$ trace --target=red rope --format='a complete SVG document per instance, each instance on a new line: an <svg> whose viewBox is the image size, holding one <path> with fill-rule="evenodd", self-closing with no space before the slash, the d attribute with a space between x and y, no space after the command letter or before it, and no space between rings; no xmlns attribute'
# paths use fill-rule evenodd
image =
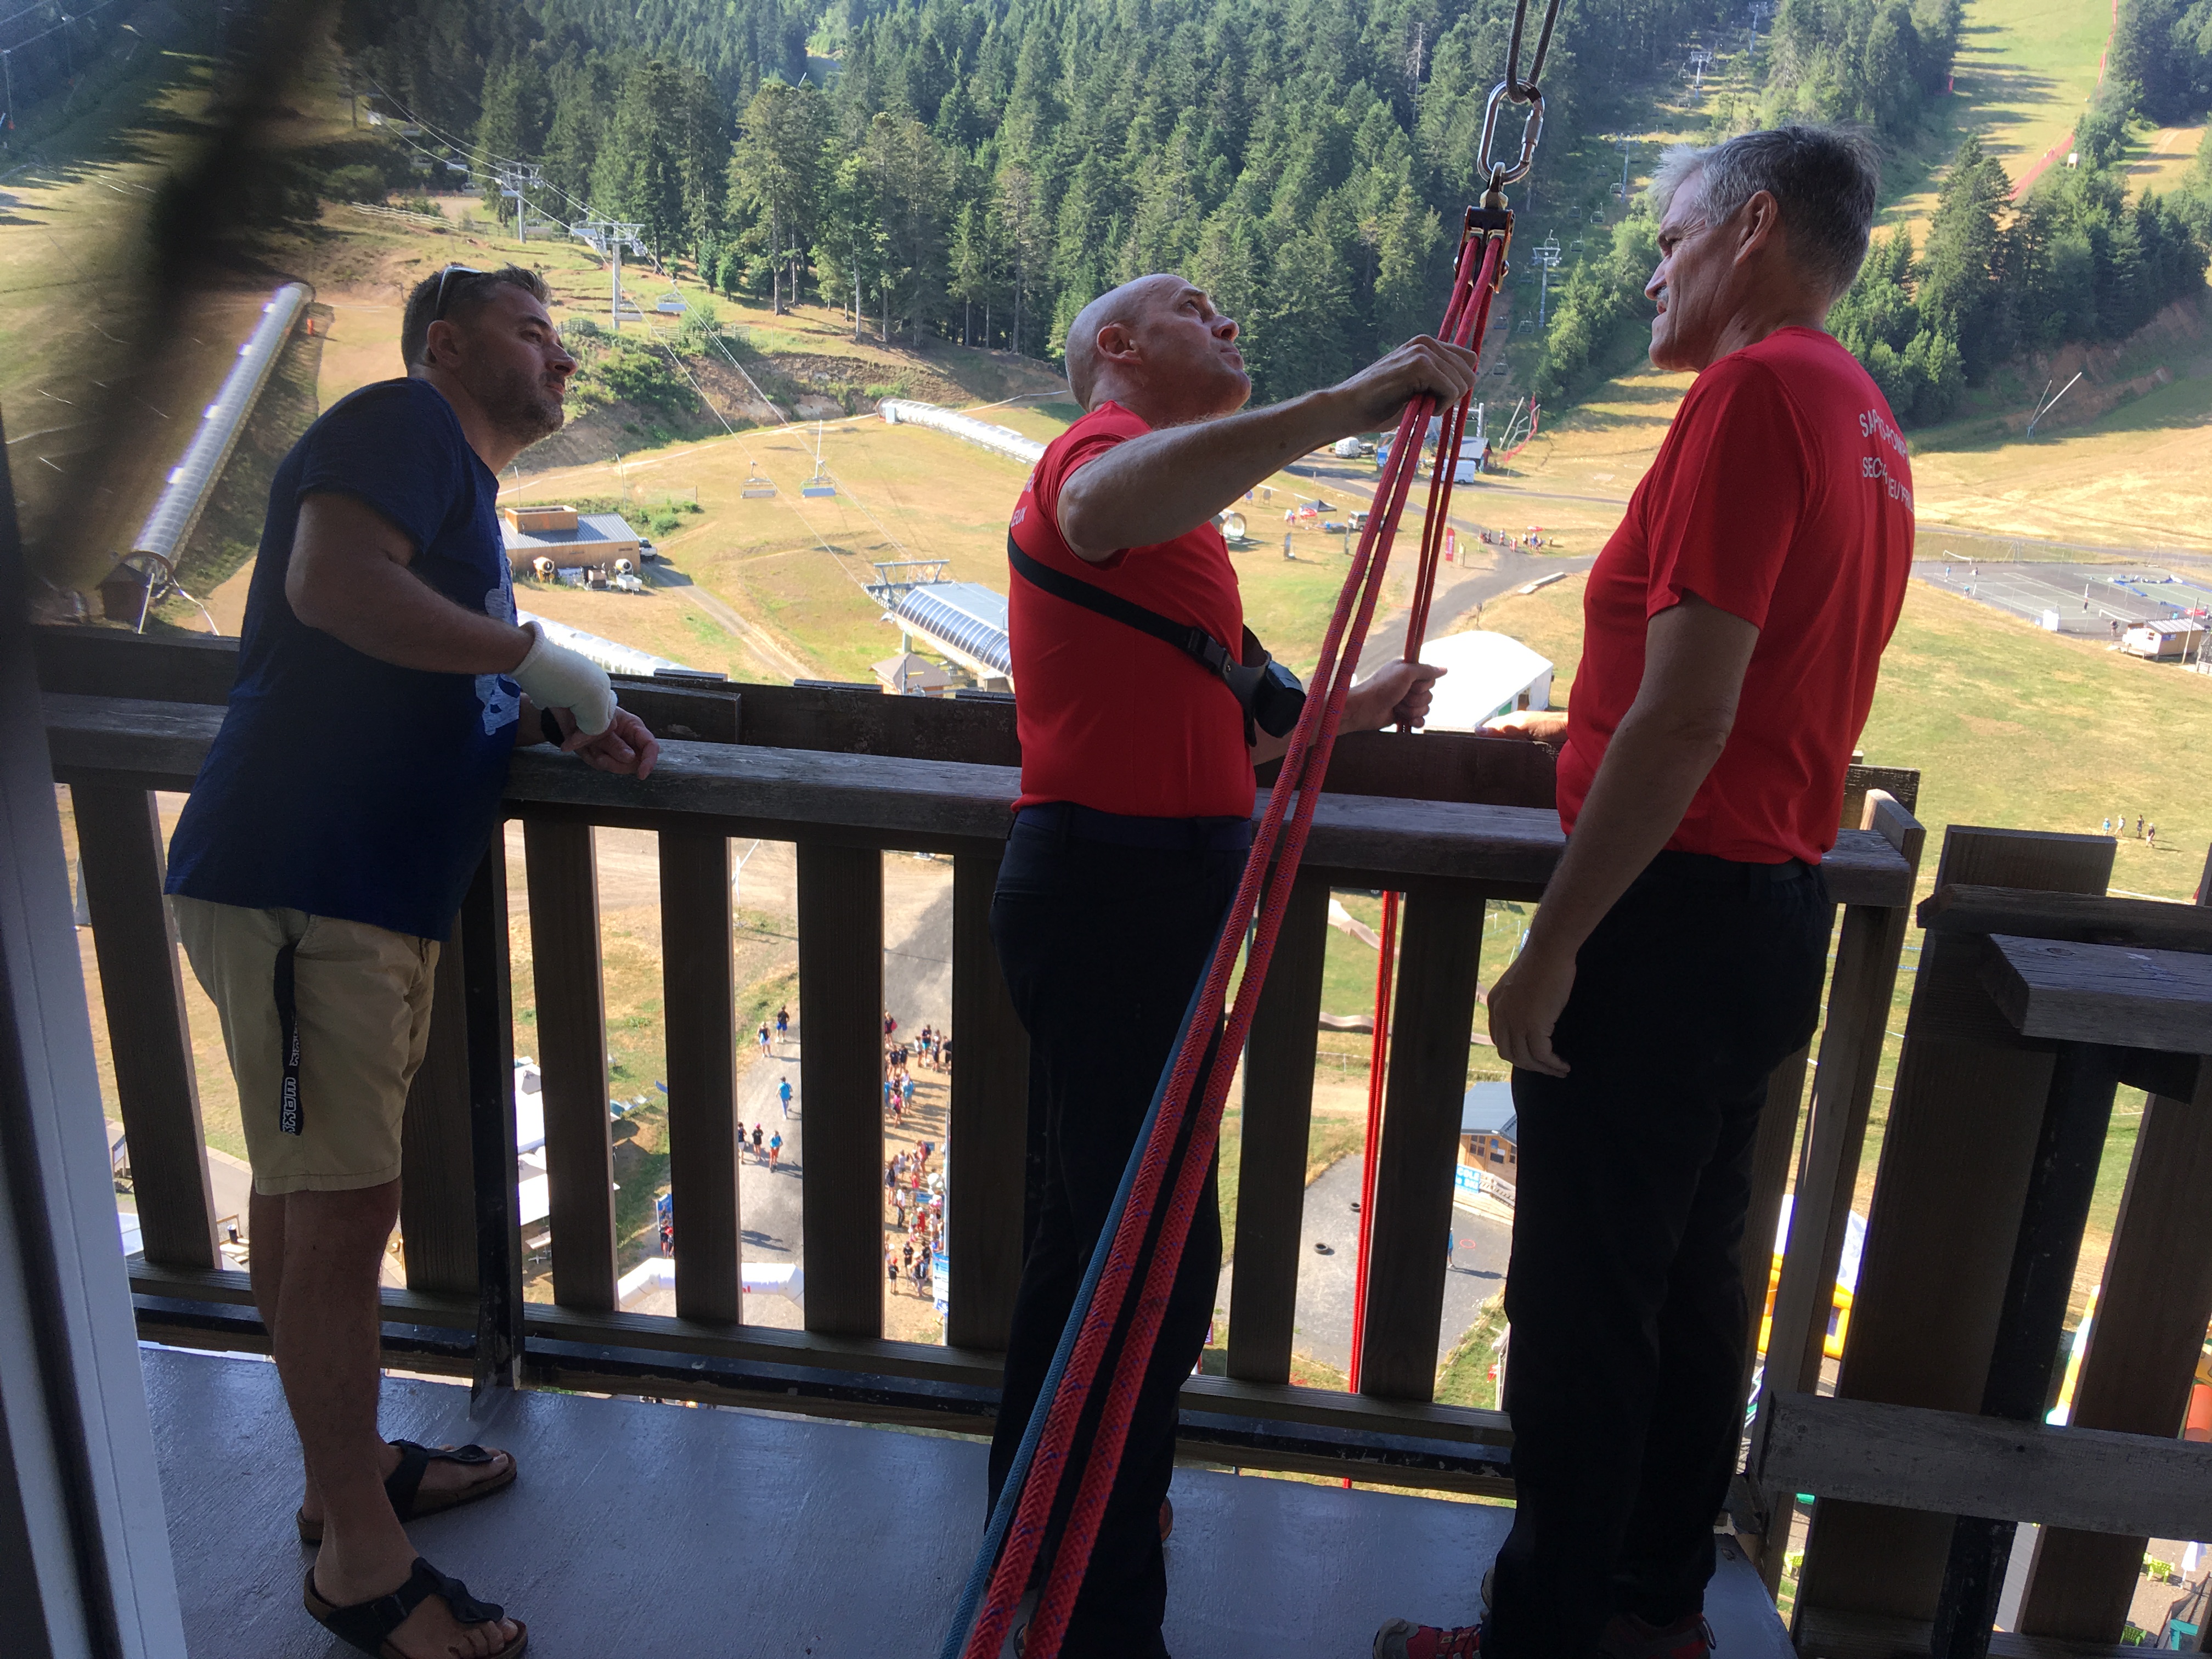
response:
<svg viewBox="0 0 2212 1659"><path fill-rule="evenodd" d="M983 1607L963 1651L966 1659L995 1659L1033 1569L1072 1455L1073 1443L1122 1310L1180 1140L1189 1133L1085 1466L1080 1484L1024 1646L1030 1659L1054 1659L1091 1556L1191 1222L1218 1140L1220 1115L1263 983L1364 639L1371 619L1433 399L1422 396L1407 407L1376 498L1383 509L1370 517L1326 634L1314 680L1322 694L1309 698L1258 828L1248 863L1186 1036L1172 1064L1164 1107L1142 1154L1135 1182L1047 1423ZM1479 336L1503 249L1499 240L1486 235L1463 243L1442 337L1461 345ZM1199 1076L1245 935L1241 919L1258 914L1238 990L1212 1068Z"/></svg>
<svg viewBox="0 0 2212 1659"><path fill-rule="evenodd" d="M1364 1364L1364 1312L1368 1285L1372 1214L1385 1090L1388 1034L1392 999L1399 894L1393 890L1383 894L1379 934L1373 1035L1370 1039L1370 1067L1367 1117L1363 1156L1361 1197L1355 1272L1355 1292L1346 1385L1352 1393L1361 1390Z"/></svg>
<svg viewBox="0 0 2212 1659"><path fill-rule="evenodd" d="M1386 1093L1390 1006L1401 894L1392 890L1382 896L1366 1132L1363 1150L1362 1186L1355 1271L1355 1292L1347 1377L1348 1389L1357 1393L1363 1384L1365 1318L1380 1137ZM1422 547L1408 617L1403 660L1417 662L1425 641L1448 522L1449 501L1455 478L1471 398L1464 397L1443 419L1423 526Z"/></svg>

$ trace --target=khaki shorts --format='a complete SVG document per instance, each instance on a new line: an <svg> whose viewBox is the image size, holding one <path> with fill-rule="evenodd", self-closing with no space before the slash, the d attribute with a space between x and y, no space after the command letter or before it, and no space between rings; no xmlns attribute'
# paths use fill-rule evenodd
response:
<svg viewBox="0 0 2212 1659"><path fill-rule="evenodd" d="M426 1052L439 944L358 922L312 915L296 909L249 909L177 895L170 900L187 959L217 1010L239 1092L243 1127L257 1193L356 1190L393 1182L400 1176L402 1119L410 1084ZM283 1031L276 990L276 957L286 945L294 945L294 990L299 1053L297 1133L281 1127L285 1082Z"/></svg>

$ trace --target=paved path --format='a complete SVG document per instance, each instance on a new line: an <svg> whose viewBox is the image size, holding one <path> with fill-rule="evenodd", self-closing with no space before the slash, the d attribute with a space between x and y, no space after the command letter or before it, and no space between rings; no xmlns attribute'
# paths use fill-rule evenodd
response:
<svg viewBox="0 0 2212 1659"><path fill-rule="evenodd" d="M711 590L694 583L690 577L664 561L647 567L647 577L653 587L685 590L686 597L743 644L769 671L771 680L787 677L794 680L809 677L810 668L772 637L762 627L741 616L732 605Z"/></svg>
<svg viewBox="0 0 2212 1659"><path fill-rule="evenodd" d="M1340 1371L1348 1366L1358 1245L1358 1200L1362 1176L1361 1158L1352 1155L1334 1164L1306 1188L1299 1248L1299 1273L1293 1351ZM1482 1303L1501 1290L1510 1251L1510 1226L1464 1208L1454 1209L1453 1229L1456 1243L1447 1278L1437 1353L1439 1362L1476 1319ZM1224 1267L1217 1305L1226 1313L1234 1262Z"/></svg>
<svg viewBox="0 0 2212 1659"><path fill-rule="evenodd" d="M1460 575L1441 571L1439 590L1433 601L1424 639L1436 639L1449 634L1479 605L1543 576L1587 570L1595 562L1594 555L1565 557L1488 546L1481 543L1461 542L1462 553L1482 550L1478 562L1453 568ZM1362 650L1361 665L1369 668L1398 659L1404 652L1409 614L1402 611L1371 632ZM1451 522L1471 533L1474 526L1455 516Z"/></svg>

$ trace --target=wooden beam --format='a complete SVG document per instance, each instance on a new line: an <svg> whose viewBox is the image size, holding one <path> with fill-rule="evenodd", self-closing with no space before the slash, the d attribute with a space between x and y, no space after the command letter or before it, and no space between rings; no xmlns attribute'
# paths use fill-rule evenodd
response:
<svg viewBox="0 0 2212 1659"><path fill-rule="evenodd" d="M217 1259L213 1208L195 1066L185 1005L177 934L164 895L164 844L155 798L143 788L81 784L72 789L72 802L122 1121L125 1133L144 1253L149 1260L184 1267L213 1267Z"/></svg>
<svg viewBox="0 0 2212 1659"><path fill-rule="evenodd" d="M800 1057L805 1110L805 1317L808 1331L866 1338L881 1334L883 1313L883 917L880 854L800 841L797 865L799 994L804 1028ZM974 1051L975 1038L957 1025L956 1077Z"/></svg>
<svg viewBox="0 0 2212 1659"><path fill-rule="evenodd" d="M1768 1391L1814 1391L1820 1379L1827 1317L1840 1265L1910 914L1904 906L1846 906L1838 933L1820 1054L1793 1190L1790 1224L1770 1330L1764 1378ZM1883 791L1873 791L1862 806L1864 826L1883 836L1917 876L1924 848L1924 829ZM1796 1507L1794 1493L1768 1488L1758 1495L1767 1530L1757 1564L1770 1592L1778 1589Z"/></svg>
<svg viewBox="0 0 2212 1659"><path fill-rule="evenodd" d="M2197 1054L2212 1053L2212 956L1991 934L1982 967L1982 981L2008 1018L2027 1036L2063 1041L2103 1043L2123 1038L2125 1046Z"/></svg>
<svg viewBox="0 0 2212 1659"><path fill-rule="evenodd" d="M2136 948L2212 953L2212 908L2087 893L2057 892L1972 884L1942 884L1919 908L1917 920L1929 933L2005 934Z"/></svg>
<svg viewBox="0 0 2212 1659"><path fill-rule="evenodd" d="M478 1280L468 1042L468 1013L464 976L465 937L458 925L441 948L434 975L432 1013L425 1057L410 1085L403 1122L400 1219L408 1288L425 1295L477 1297Z"/></svg>
<svg viewBox="0 0 2212 1659"><path fill-rule="evenodd" d="M526 1310L526 1330L532 1340L706 1356L749 1364L842 1370L888 1377L917 1378L983 1390L1000 1387L1004 1355L994 1351L755 1326L738 1326L627 1312L592 1313L533 1303ZM1401 1401L1304 1386L1261 1384L1227 1377L1193 1376L1182 1385L1181 1410L1334 1430L1340 1432L1437 1441L1480 1452L1504 1453L1513 1442L1510 1420L1504 1413L1422 1401ZM254 1308L250 1280L242 1271L170 1269L134 1260L129 1278L133 1292L149 1297ZM386 1322L459 1331L471 1328L477 1315L474 1302L386 1288L380 1295Z"/></svg>
<svg viewBox="0 0 2212 1659"><path fill-rule="evenodd" d="M2051 1068L2051 1056L1967 1036L1930 1017L1974 1001L1988 1006L1978 979L1983 942L1978 935L1933 931L1925 939L1885 1131L1838 1394L1846 1398L1971 1413L1980 1402ZM1951 1516L1887 1509L1826 1497L1814 1511L1799 1584L1798 1607L1932 1620L1952 1531ZM2108 838L1952 826L1946 834L1936 883L2097 894L2107 884L2115 844ZM2010 1034L1993 1008L1974 1031Z"/></svg>
<svg viewBox="0 0 2212 1659"><path fill-rule="evenodd" d="M1740 1393L1748 1399L1758 1349L1783 1202L1790 1183L1810 1056L1809 1044L1785 1057L1771 1075L1754 1137L1750 1172L1750 1199L1744 1227L1741 1270L1748 1318Z"/></svg>
<svg viewBox="0 0 2212 1659"><path fill-rule="evenodd" d="M1810 1607L1796 1621L1795 1640L1798 1652L1821 1659L1928 1659L1932 1635L1930 1622L1884 1615L1848 1613ZM1990 1659L2141 1659L2147 1650L2141 1647L2069 1642L2052 1638L1993 1632L1989 1646Z"/></svg>
<svg viewBox="0 0 2212 1659"><path fill-rule="evenodd" d="M514 811L538 806L578 808L593 823L658 830L681 817L721 832L857 847L957 851L1003 841L1008 805L1019 792L1017 769L957 761L709 743L668 742L651 780L613 777L543 746L517 752L510 769L507 799ZM1543 809L1326 793L1319 800L1304 862L1312 870L1342 873L1338 884L1408 886L1421 878L1480 881L1494 890L1539 894L1565 844L1555 813ZM221 720L218 709L50 694L42 702L58 777L189 789ZM1911 872L1878 833L1844 831L1822 868L1837 902L1909 902ZM875 698L886 705L932 700Z"/></svg>
<svg viewBox="0 0 2212 1659"><path fill-rule="evenodd" d="M2063 1526L2092 1532L2182 1538L2212 1536L2212 1446L2152 1436L2008 1421L1973 1414L1798 1394L1775 1395L1752 1456L1762 1482L1833 1499L1932 1514L1945 1522L1958 1513Z"/></svg>
<svg viewBox="0 0 2212 1659"><path fill-rule="evenodd" d="M202 704L219 708L226 704L237 675L237 639L185 635L158 638L116 629L56 623L30 629L39 684L43 691Z"/></svg>
<svg viewBox="0 0 2212 1659"><path fill-rule="evenodd" d="M669 1092L669 1152L676 1261L676 1300L679 1316L704 1322L734 1322L741 1318L738 1131L734 1097L735 1043L732 942L732 867L728 840L719 833L669 830L659 835L659 862L664 997Z"/></svg>
<svg viewBox="0 0 2212 1659"><path fill-rule="evenodd" d="M2118 1085L2118 1050L2107 1046L2071 1042L2059 1044L2039 1126L2039 1138L2016 1229L2014 1247L1979 1408L1983 1416L2024 1424L2039 1422L2056 1384L2063 1358L2065 1315ZM2014 1522L1976 1512L1956 1516L1935 1620L1932 1652L1940 1659L1984 1659L2016 1534Z"/></svg>
<svg viewBox="0 0 2212 1659"><path fill-rule="evenodd" d="M1859 825L1867 798L1878 792L1896 802L1901 811L1909 815L1917 809L1917 799L1922 776L1917 769L1852 764L1847 768L1841 822L1847 828Z"/></svg>
<svg viewBox="0 0 2212 1659"><path fill-rule="evenodd" d="M1304 874L1292 885L1268 975L1252 1023L1244 1057L1237 1212L1226 1364L1230 1376L1261 1384L1289 1382L1309 1149L1315 1062L1331 896L1327 883Z"/></svg>
<svg viewBox="0 0 2212 1659"><path fill-rule="evenodd" d="M2077 1427L2168 1437L2179 1432L2206 1327L2212 1320L2212 1251L2203 1248L2203 1194L2212 1186L2212 1080L2185 1101L2153 1096L2147 1103L2106 1264L2074 1396L2072 1422ZM2039 1533L2017 1625L2024 1633L2108 1644L2119 1641L2150 1535L2120 1535L2045 1527Z"/></svg>
<svg viewBox="0 0 2212 1659"><path fill-rule="evenodd" d="M1328 793L1474 803L1552 810L1555 805L1556 751L1546 744L1460 732L1387 731L1340 734L1332 751L1322 789ZM1261 766L1256 775L1262 787L1272 787L1280 771L1280 760Z"/></svg>
<svg viewBox="0 0 2212 1659"><path fill-rule="evenodd" d="M745 744L848 754L893 755L1011 768L1019 767L1021 756L1012 705L993 701L886 696L816 687L743 684L733 687L744 698Z"/></svg>
<svg viewBox="0 0 2212 1659"><path fill-rule="evenodd" d="M1371 1234L1361 1392L1388 1398L1425 1401L1433 1397L1447 1261L1440 1245L1448 1242L1486 905L1484 891L1471 884L1434 884L1409 890L1405 907Z"/></svg>
<svg viewBox="0 0 2212 1659"><path fill-rule="evenodd" d="M951 1079L948 1142L961 1150L951 1166L945 1211L949 1275L946 1340L954 1347L1003 1350L1006 1345L1021 1269L1029 1058L1028 1036L1015 1012L989 930L989 914L1000 862L995 857L972 853L954 858L952 1029L960 1041Z"/></svg>
<svg viewBox="0 0 2212 1659"><path fill-rule="evenodd" d="M513 1048L507 870L503 825L495 825L489 846L463 902L458 930L464 942L463 965L478 1311L472 1400L480 1404L489 1390L518 1386L524 1339Z"/></svg>
<svg viewBox="0 0 2212 1659"><path fill-rule="evenodd" d="M593 832L588 825L528 818L524 832L546 1158L550 1176L550 1222L555 1300L580 1309L610 1312L617 1304L607 1053Z"/></svg>

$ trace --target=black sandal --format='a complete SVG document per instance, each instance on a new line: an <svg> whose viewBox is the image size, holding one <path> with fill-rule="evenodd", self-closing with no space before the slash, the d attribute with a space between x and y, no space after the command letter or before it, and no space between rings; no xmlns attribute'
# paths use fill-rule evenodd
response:
<svg viewBox="0 0 2212 1659"><path fill-rule="evenodd" d="M378 1659L408 1659L388 1638L424 1601L435 1595L444 1600L458 1622L465 1626L499 1621L504 1616L501 1605L474 1600L460 1580L438 1571L424 1559L417 1557L407 1581L396 1590L362 1603L340 1607L325 1600L317 1590L312 1567L306 1577L303 1601L311 1616L349 1645ZM483 1659L519 1659L527 1644L528 1628L517 1620L515 1637L506 1644L483 1656Z"/></svg>
<svg viewBox="0 0 2212 1659"><path fill-rule="evenodd" d="M430 1448L404 1439L388 1443L401 1451L401 1460L383 1484L396 1516L403 1523L468 1504L505 1489L514 1482L518 1470L511 1455L504 1474L452 1491L422 1494L420 1484L430 1462L441 1461L472 1467L489 1464L502 1454L471 1443L456 1448ZM303 1544L319 1545L324 1536L323 1522L308 1519L302 1510L295 1515L298 1535Z"/></svg>

